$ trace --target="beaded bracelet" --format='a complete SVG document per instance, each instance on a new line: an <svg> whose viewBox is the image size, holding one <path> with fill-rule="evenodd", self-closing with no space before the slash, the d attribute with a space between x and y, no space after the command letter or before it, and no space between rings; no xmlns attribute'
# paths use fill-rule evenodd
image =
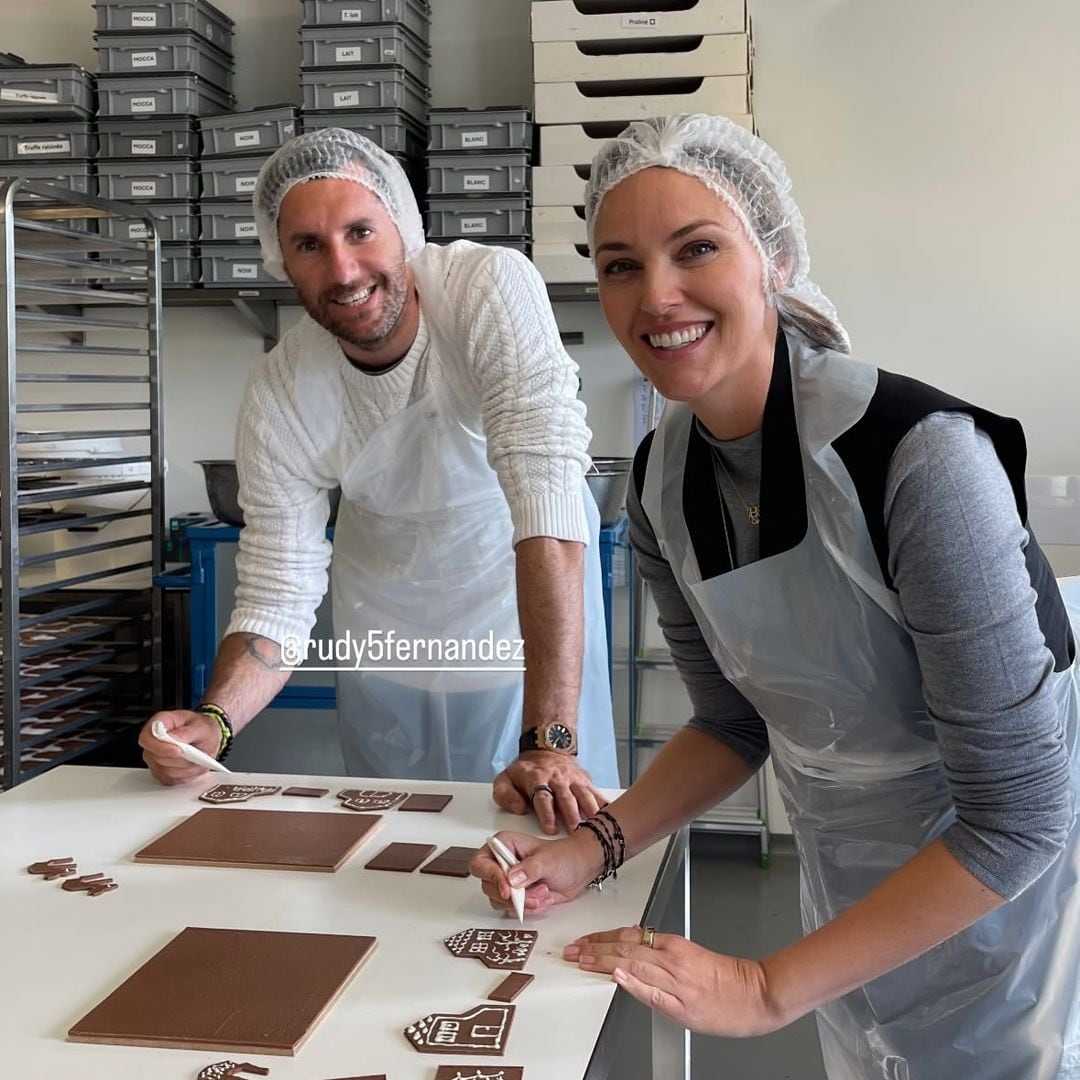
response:
<svg viewBox="0 0 1080 1080"><path fill-rule="evenodd" d="M621 866L625 862L626 852L625 838L621 827L615 818L606 809L601 808L594 817L604 819L606 823L609 823L614 834L614 838L619 847L619 853L616 868Z"/></svg>
<svg viewBox="0 0 1080 1080"><path fill-rule="evenodd" d="M224 709L213 703L204 703L195 710L201 714L213 718L218 725L221 739L218 751L215 757L217 761L223 762L231 749L234 739L234 734L231 721Z"/></svg>

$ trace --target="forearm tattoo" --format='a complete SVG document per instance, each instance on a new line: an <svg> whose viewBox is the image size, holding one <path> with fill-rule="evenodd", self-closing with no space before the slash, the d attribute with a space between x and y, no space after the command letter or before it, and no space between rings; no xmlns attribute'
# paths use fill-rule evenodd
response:
<svg viewBox="0 0 1080 1080"><path fill-rule="evenodd" d="M255 634L243 634L242 638L245 648L250 657L254 659L265 668L272 671L280 671L280 649L272 642L267 639ZM275 654L267 657L266 653ZM260 652L260 645L264 647Z"/></svg>

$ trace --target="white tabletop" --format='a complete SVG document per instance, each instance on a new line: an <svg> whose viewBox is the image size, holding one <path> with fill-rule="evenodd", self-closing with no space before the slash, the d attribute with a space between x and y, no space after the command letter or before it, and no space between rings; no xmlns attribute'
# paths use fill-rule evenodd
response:
<svg viewBox="0 0 1080 1080"><path fill-rule="evenodd" d="M67 1043L65 1031L186 926L376 935L378 947L295 1057L245 1056L269 1069L274 1080L307 1080L385 1072L390 1080L431 1080L437 1064L468 1063L469 1058L418 1054L401 1034L406 1025L433 1012L463 1012L483 1002L502 976L476 960L453 957L441 942L450 934L471 927L509 925L491 911L475 880L365 870L363 864L391 840L477 847L497 828L521 828L528 820L501 813L491 800L490 785L374 781L354 778L236 774L237 782L329 787L323 799L267 797L233 807L309 812L336 808L336 791L349 787L447 792L455 798L441 814L387 812L382 826L335 874L135 864L131 856L149 841L205 805L197 793L228 777L209 778L184 788L162 788L145 771L67 766L57 769L0 796L0 978L0 1049L4 1075L15 1077L77 1077L82 1080L192 1080L205 1065L233 1054ZM504 1058L486 1060L524 1067L526 1080L570 1080L584 1076L615 985L561 960L561 947L581 933L640 922L666 849L660 843L625 865L616 880L525 924L541 933L526 969L537 977L515 1002L517 1009ZM31 862L70 855L82 874L102 871L119 882L119 890L92 898L25 872Z"/></svg>

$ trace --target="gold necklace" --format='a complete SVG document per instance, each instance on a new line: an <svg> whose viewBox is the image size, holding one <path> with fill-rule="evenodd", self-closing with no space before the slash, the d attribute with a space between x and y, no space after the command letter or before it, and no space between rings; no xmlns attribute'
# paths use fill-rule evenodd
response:
<svg viewBox="0 0 1080 1080"><path fill-rule="evenodd" d="M753 526L759 525L761 520L760 511L760 506L758 502L748 504L730 474L721 454L718 450L715 455L720 464L725 476L745 510L748 523Z"/></svg>

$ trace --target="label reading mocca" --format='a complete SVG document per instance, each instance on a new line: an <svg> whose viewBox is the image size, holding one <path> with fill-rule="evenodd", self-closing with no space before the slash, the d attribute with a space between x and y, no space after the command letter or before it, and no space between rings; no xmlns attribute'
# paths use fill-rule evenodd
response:
<svg viewBox="0 0 1080 1080"><path fill-rule="evenodd" d="M132 53L130 59L133 67L146 67L157 66L158 57L156 52L144 52L140 53Z"/></svg>
<svg viewBox="0 0 1080 1080"><path fill-rule="evenodd" d="M132 97L130 104L130 108L133 113L151 112L156 112L157 102L155 97Z"/></svg>
<svg viewBox="0 0 1080 1080"><path fill-rule="evenodd" d="M130 145L132 155L155 155L157 143L155 139L132 139Z"/></svg>
<svg viewBox="0 0 1080 1080"><path fill-rule="evenodd" d="M131 13L131 26L143 28L153 27L157 26L157 12L135 11Z"/></svg>
<svg viewBox="0 0 1080 1080"><path fill-rule="evenodd" d="M157 181L133 181L131 184L131 197L152 197L157 195Z"/></svg>
<svg viewBox="0 0 1080 1080"><path fill-rule="evenodd" d="M149 227L144 223L133 223L128 226L128 239L147 239L150 235Z"/></svg>

